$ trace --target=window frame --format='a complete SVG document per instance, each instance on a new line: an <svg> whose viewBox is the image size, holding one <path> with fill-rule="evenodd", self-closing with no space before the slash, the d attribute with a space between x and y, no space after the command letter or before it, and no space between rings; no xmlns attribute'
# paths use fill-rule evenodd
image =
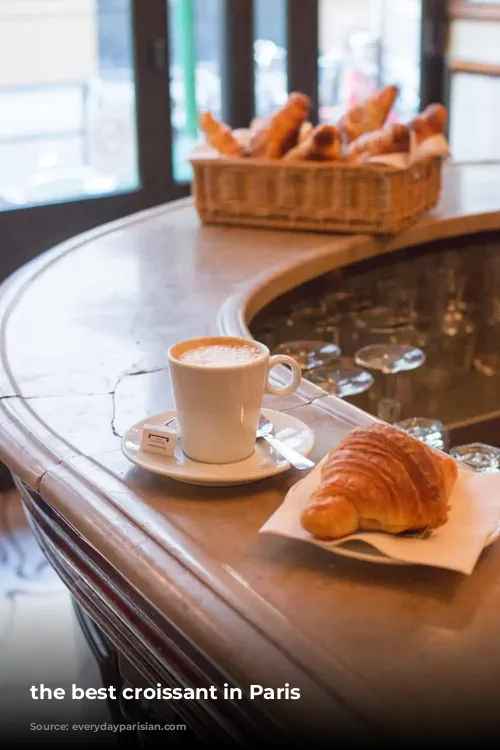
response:
<svg viewBox="0 0 500 750"><path fill-rule="evenodd" d="M496 21L500 21L500 2L490 3L476 3L469 0L449 0L449 7L448 14L451 19L489 20Z"/></svg>
<svg viewBox="0 0 500 750"><path fill-rule="evenodd" d="M0 211L0 233L2 249L0 255L0 273L3 278L41 252L74 235L124 216L189 194L190 186L174 182L172 166L172 130L170 118L169 65L167 5L166 0L131 0L130 13L135 73L138 164L140 184L137 189L112 195L80 197L46 205L36 205Z"/></svg>

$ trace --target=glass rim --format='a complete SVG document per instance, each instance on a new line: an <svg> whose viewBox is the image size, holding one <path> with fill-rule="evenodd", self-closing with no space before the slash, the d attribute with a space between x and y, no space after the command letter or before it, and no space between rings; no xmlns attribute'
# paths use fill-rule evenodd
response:
<svg viewBox="0 0 500 750"><path fill-rule="evenodd" d="M407 428L411 426L419 427L435 427L441 430L445 430L446 428L445 424L437 418L427 417L410 417L405 419L401 420L394 424L394 426L403 429Z"/></svg>

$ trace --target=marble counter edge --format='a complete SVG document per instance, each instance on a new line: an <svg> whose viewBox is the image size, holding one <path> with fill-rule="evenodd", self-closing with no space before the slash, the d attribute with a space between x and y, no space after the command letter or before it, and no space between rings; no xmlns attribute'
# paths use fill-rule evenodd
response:
<svg viewBox="0 0 500 750"><path fill-rule="evenodd" d="M129 508L124 512L123 490L118 504L113 497L113 485L120 486L120 481L94 463L91 470L72 466L70 461L63 460L57 466L46 471L40 483L39 491L112 567L119 572L158 611L191 640L210 661L227 666L229 677L241 685L267 680L270 685L278 674L291 684L295 680L307 683L308 697L326 710L333 695L350 717L348 706L363 706L363 714L377 724L384 709L385 702L375 688L369 685L339 658L326 653L319 644L313 644L252 590L230 569L219 566L195 543L167 521L162 522L161 535L147 519L148 509L128 490ZM97 493L88 475L109 475L100 484L108 489ZM87 505L84 517L78 511L79 501L83 496ZM123 534L130 544L123 546Z"/></svg>
<svg viewBox="0 0 500 750"><path fill-rule="evenodd" d="M192 204L192 198L183 198L165 205L147 209L88 231L66 241L37 257L16 271L0 285L0 460L25 483L36 491L46 470L59 464L61 460L71 452L71 448L62 440L53 435L50 436L50 447L36 433L33 427L36 423L45 431L45 426L29 407L28 402L18 393L13 375L8 364L5 345L5 330L11 313L24 291L35 278L44 273L62 257L95 240L117 231L145 222L154 217L182 209Z"/></svg>

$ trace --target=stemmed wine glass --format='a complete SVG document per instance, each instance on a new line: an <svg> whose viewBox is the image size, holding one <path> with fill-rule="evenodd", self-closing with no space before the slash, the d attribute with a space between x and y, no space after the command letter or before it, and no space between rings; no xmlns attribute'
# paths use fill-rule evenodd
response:
<svg viewBox="0 0 500 750"><path fill-rule="evenodd" d="M360 368L334 367L315 368L306 374L307 379L320 387L328 393L336 396L340 398L348 398L358 396L368 391L372 386L374 382L373 376L368 372Z"/></svg>
<svg viewBox="0 0 500 750"><path fill-rule="evenodd" d="M399 373L407 372L417 369L425 363L425 354L420 348L399 344L375 344L366 346L356 352L355 361L358 366L379 373L382 377L382 396L378 403L377 414L380 419L392 423L398 421L401 416L401 403L397 397L397 384L395 376Z"/></svg>
<svg viewBox="0 0 500 750"><path fill-rule="evenodd" d="M295 304L291 310L279 317L277 332L280 341L306 339L310 337L311 332L322 318L323 314L320 307L310 304L300 302Z"/></svg>
<svg viewBox="0 0 500 750"><path fill-rule="evenodd" d="M320 301L320 306L323 312L327 314L337 314L344 315L359 311L370 306L369 301L353 289L334 290L325 293Z"/></svg>
<svg viewBox="0 0 500 750"><path fill-rule="evenodd" d="M482 265L483 269L481 289L483 300L480 311L481 319L478 334L477 354L474 365L477 370L490 377L497 375L500 371L500 249L494 245L488 252L485 261Z"/></svg>
<svg viewBox="0 0 500 750"><path fill-rule="evenodd" d="M466 374L472 369L476 340L476 329L471 314L471 306L466 299L467 273L462 259L456 252L450 252L433 262L429 260L421 287L420 297L421 315L427 341L425 348L427 357L426 368L422 372L423 383L432 389L442 387Z"/></svg>
<svg viewBox="0 0 500 750"><path fill-rule="evenodd" d="M415 346L420 346L422 338L421 331L417 328L416 297L416 289L415 282L400 286L396 279L380 279L376 285L375 304L371 307L361 311L354 316L354 324L358 334L360 348L372 344L403 344Z"/></svg>
<svg viewBox="0 0 500 750"><path fill-rule="evenodd" d="M320 340L307 340L303 340L287 341L280 344L274 349L274 354L284 354L293 358L299 365L303 373L318 368L332 365L337 361L340 356L340 349L336 344Z"/></svg>

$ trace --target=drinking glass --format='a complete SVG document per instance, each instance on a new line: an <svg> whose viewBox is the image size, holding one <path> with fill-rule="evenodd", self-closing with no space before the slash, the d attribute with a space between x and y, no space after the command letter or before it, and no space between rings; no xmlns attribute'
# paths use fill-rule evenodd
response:
<svg viewBox="0 0 500 750"><path fill-rule="evenodd" d="M346 290L332 290L323 295L320 301L320 306L325 313L342 314L347 314L355 312L370 306L370 302L364 297L359 294L354 290L344 289Z"/></svg>
<svg viewBox="0 0 500 750"><path fill-rule="evenodd" d="M424 345L424 340L420 332L408 318L404 317L397 311L387 308L376 307L357 315L354 321L354 326L356 334L353 338L358 344L358 348L363 348L368 345L381 344L394 345L398 344L415 346L419 348Z"/></svg>
<svg viewBox="0 0 500 750"><path fill-rule="evenodd" d="M343 398L347 398L360 395L368 391L372 386L374 382L373 376L368 372L360 368L330 367L323 367L314 369L307 373L307 379L322 388L328 393Z"/></svg>
<svg viewBox="0 0 500 750"><path fill-rule="evenodd" d="M426 256L422 281L418 290L417 306L425 317L430 313L440 315L449 309L462 310L467 307L466 294L468 274L463 253L453 251Z"/></svg>
<svg viewBox="0 0 500 750"><path fill-rule="evenodd" d="M425 354L421 349L407 345L393 344L375 344L366 346L356 352L355 361L358 366L377 373L381 381L381 395L377 407L377 414L380 419L389 422L397 422L401 417L402 402L398 397L397 380L396 376L401 373L410 372L422 366L425 361Z"/></svg>
<svg viewBox="0 0 500 750"><path fill-rule="evenodd" d="M390 270L382 269L376 285L376 304L398 312L409 321L414 321L416 317L416 310L418 283L418 272L414 261L407 260L395 264Z"/></svg>
<svg viewBox="0 0 500 750"><path fill-rule="evenodd" d="M332 365L337 361L340 356L340 350L338 346L330 342L321 340L311 340L304 339L283 342L274 349L274 354L282 354L292 357L299 365L303 373L316 368Z"/></svg>
<svg viewBox="0 0 500 750"><path fill-rule="evenodd" d="M416 326L417 319L416 306L416 294L417 286L416 275L402 269L402 264L389 277L387 268L380 272L375 284L374 297L375 303L371 308L360 311L355 317L355 324L359 332L361 346L378 343L386 343L393 344L402 343L420 346L420 336Z"/></svg>
<svg viewBox="0 0 500 750"><path fill-rule="evenodd" d="M280 342L310 338L311 334L315 327L322 318L322 311L317 307L299 303L294 309L277 317L276 322L276 334L277 338Z"/></svg>
<svg viewBox="0 0 500 750"><path fill-rule="evenodd" d="M441 421L429 418L417 417L413 417L395 423L395 426L404 431L408 434L434 448L447 452L449 443L448 436L448 432Z"/></svg>
<svg viewBox="0 0 500 750"><path fill-rule="evenodd" d="M255 336L256 340L262 343L267 346L270 351L274 351L273 350L277 344L276 327L274 321L265 321L255 332Z"/></svg>
<svg viewBox="0 0 500 750"><path fill-rule="evenodd" d="M356 323L357 327L363 330L375 332L390 333L408 325L411 320L409 311L388 306L374 306L360 312L356 317Z"/></svg>
<svg viewBox="0 0 500 750"><path fill-rule="evenodd" d="M479 325L476 358L473 364L477 370L488 376L492 377L500 372L500 247L494 246L488 251L483 267L483 276L481 286L481 292L483 300L480 311L481 313Z"/></svg>
<svg viewBox="0 0 500 750"><path fill-rule="evenodd" d="M451 381L464 376L473 368L476 338L476 328L465 309L460 309L451 301L447 308L436 320L432 321L427 330L427 341L425 346L427 359L426 367L422 372L424 383L431 387L440 387L446 385Z"/></svg>
<svg viewBox="0 0 500 750"><path fill-rule="evenodd" d="M343 353L351 357L359 346L359 337L353 325L349 314L331 313L325 313L323 317L316 323L312 331L314 337L322 340L329 341L337 345Z"/></svg>
<svg viewBox="0 0 500 750"><path fill-rule="evenodd" d="M460 461L476 471L484 473L495 472L500 472L500 449L483 443L472 443L452 448L449 455Z"/></svg>
<svg viewBox="0 0 500 750"><path fill-rule="evenodd" d="M476 340L476 329L472 317L473 308L467 298L468 290L468 280L471 275L468 270L464 253L454 251L427 256L417 303L417 309L421 327L425 335L426 365L421 374L422 383L431 388L440 388L467 374L473 366Z"/></svg>
<svg viewBox="0 0 500 750"><path fill-rule="evenodd" d="M425 361L425 355L423 351L415 347L395 344L396 345L371 345L364 347L357 352L355 356L356 364L369 370L371 369L387 375L414 370L422 365Z"/></svg>

